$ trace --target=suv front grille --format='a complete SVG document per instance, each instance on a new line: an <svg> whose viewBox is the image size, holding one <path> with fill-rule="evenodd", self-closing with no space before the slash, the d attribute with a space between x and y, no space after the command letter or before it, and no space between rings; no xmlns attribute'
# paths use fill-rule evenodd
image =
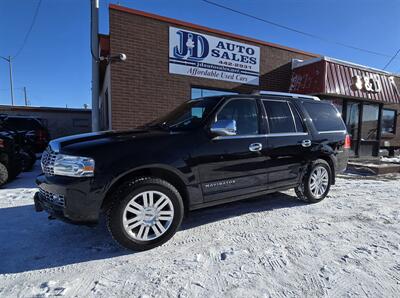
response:
<svg viewBox="0 0 400 298"><path fill-rule="evenodd" d="M50 203L64 208L65 204L64 196L62 195L53 194L53 193L46 191L40 188L39 189L39 193L41 197L41 198Z"/></svg>
<svg viewBox="0 0 400 298"><path fill-rule="evenodd" d="M43 152L41 160L41 164L43 173L48 176L53 176L54 174L54 166L55 160L57 156L57 152L56 154L50 147L46 147L48 148Z"/></svg>

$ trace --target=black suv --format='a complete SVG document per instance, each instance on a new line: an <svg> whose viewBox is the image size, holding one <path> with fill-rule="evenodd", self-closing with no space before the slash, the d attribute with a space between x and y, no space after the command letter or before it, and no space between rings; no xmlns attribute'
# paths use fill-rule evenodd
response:
<svg viewBox="0 0 400 298"><path fill-rule="evenodd" d="M9 133L10 132L0 130L0 186L4 185L4 184L18 176L22 170L21 156L18 144L15 141L13 134Z"/></svg>
<svg viewBox="0 0 400 298"><path fill-rule="evenodd" d="M46 148L49 142L50 138L48 130L44 123L42 119L36 117L26 116L20 116L6 115L2 114L4 115L0 115L0 119L4 128L10 130L17 132L20 134L28 135L29 133L29 137L33 142L33 147L35 151L39 153L43 152Z"/></svg>
<svg viewBox="0 0 400 298"><path fill-rule="evenodd" d="M294 188L298 197L304 201L314 203L324 199L335 182L335 174L346 170L350 141L341 116L334 106L315 97L282 93L267 92L257 95L244 95L209 97L188 101L167 115L136 130L121 132L111 131L85 134L52 140L42 159L42 168L44 173L36 178L39 190L34 199L37 212L45 210L55 217L74 223L92 224L97 222L101 211L105 211L107 224L114 239L124 247L135 250L146 250L162 244L172 237L179 227L185 213L191 210Z"/></svg>

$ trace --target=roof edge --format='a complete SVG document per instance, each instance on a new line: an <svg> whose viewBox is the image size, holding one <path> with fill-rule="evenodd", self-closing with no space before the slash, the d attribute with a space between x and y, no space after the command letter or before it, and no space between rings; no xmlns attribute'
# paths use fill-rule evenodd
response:
<svg viewBox="0 0 400 298"><path fill-rule="evenodd" d="M90 108L85 109L83 108L72 108L56 107L36 106L25 106L11 105L7 105L1 104L0 107L0 114L5 112L8 110L35 110L46 111L44 110L50 111L54 111L63 112L67 111L72 112L91 112Z"/></svg>
<svg viewBox="0 0 400 298"><path fill-rule="evenodd" d="M142 11L114 4L110 4L108 9L113 9L119 11L141 16L164 22L166 22L181 26L189 27L198 30L206 31L207 32L222 35L226 37L243 40L244 41L260 44L261 45L268 46L297 53L314 57L321 57L321 55L281 45L274 43L268 42L254 38L244 36L228 32L199 25L184 21L179 20L172 18L162 16L155 14Z"/></svg>
<svg viewBox="0 0 400 298"><path fill-rule="evenodd" d="M292 69L298 68L301 67L321 61L325 61L339 64L352 67L356 67L365 70L385 75L390 76L400 77L400 75L399 74L390 72L376 68L359 64L352 62L339 59L325 56L320 56L322 57L313 58L308 60L292 59Z"/></svg>

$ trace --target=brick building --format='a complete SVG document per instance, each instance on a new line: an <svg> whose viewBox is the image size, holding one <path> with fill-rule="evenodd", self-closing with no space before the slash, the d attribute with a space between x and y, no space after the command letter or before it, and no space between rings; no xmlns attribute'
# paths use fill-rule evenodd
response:
<svg viewBox="0 0 400 298"><path fill-rule="evenodd" d="M308 89L300 85L310 83L305 81L299 83L295 70L311 61L324 61L329 60L319 55L255 39L221 31L116 5L109 5L109 36L100 35L100 56L106 56L124 53L127 57L126 61L101 62L101 75L100 116L102 129L128 129L141 125L158 117L191 98L224 93L250 93L261 90L315 94L335 102L342 113L347 107L344 98L362 102L366 101L376 105L378 113L376 127L363 129L380 129L373 136L375 143L370 149L361 150L361 141L365 133L360 135L363 110L361 106L356 109L358 119L348 119L348 125L352 127L354 138L360 140L354 150L355 155L376 155L380 145L400 146L396 133L397 115L400 99L397 88L400 84L400 78L390 74L357 65L352 65L353 76L362 79L367 75L373 85L376 77L380 79L390 77L390 86L380 85L374 90L363 90L363 85L358 93L347 94L342 88L353 88L353 77L337 81L341 69L333 70L334 84L341 84L337 92L323 89L328 76L322 71L317 78L314 71L313 80L320 80L323 86L318 89ZM384 139L381 135L383 116L394 118L385 126L395 125L391 130L389 126ZM389 112L384 109L388 104L394 112ZM382 96L369 96L378 92L382 92ZM353 125L361 125L356 130Z"/></svg>

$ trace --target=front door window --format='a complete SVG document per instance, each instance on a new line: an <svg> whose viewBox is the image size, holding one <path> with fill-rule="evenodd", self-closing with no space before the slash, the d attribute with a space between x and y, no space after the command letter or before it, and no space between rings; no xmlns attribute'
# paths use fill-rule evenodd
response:
<svg viewBox="0 0 400 298"><path fill-rule="evenodd" d="M237 129L237 135L255 135L259 133L259 122L258 117L257 104L255 100L251 99L233 99L228 102L217 115L215 121L222 120L235 120Z"/></svg>

